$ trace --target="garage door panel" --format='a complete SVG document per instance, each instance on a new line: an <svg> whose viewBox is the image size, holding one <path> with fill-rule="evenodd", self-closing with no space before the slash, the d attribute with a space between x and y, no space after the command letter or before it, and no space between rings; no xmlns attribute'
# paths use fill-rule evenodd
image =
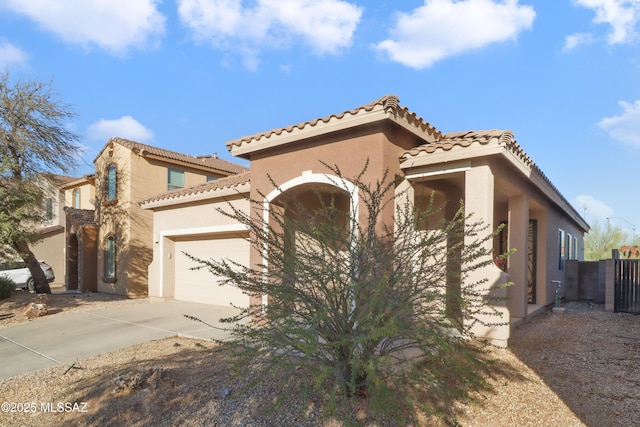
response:
<svg viewBox="0 0 640 427"><path fill-rule="evenodd" d="M216 276L206 268L196 270L192 268L200 266L197 262L190 259L186 254L205 260L212 259L218 260L229 259L244 265L249 265L250 243L244 239L236 237L216 238L179 241L175 241L175 299L179 300L228 306L231 303L238 306L245 307L249 305L249 297L243 294L238 288L227 285L219 286L220 278Z"/></svg>

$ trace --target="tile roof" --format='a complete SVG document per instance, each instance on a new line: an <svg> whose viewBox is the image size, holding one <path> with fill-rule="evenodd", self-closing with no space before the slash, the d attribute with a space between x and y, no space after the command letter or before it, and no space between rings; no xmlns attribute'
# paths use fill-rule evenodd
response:
<svg viewBox="0 0 640 427"><path fill-rule="evenodd" d="M535 175L564 202L566 212L573 212L575 217L588 231L588 225L580 215L565 198L551 181L533 161L516 141L513 132L509 130L497 130L492 130L455 132L444 134L441 140L431 143L427 143L407 151L400 156L401 163L412 158L435 153L438 151L449 151L457 147L465 149L475 145L486 146L492 145L504 147L509 153Z"/></svg>
<svg viewBox="0 0 640 427"><path fill-rule="evenodd" d="M190 195L212 192L224 189L237 187L250 182L250 172L248 171L242 173L222 178L202 184L190 187L175 190L157 195L143 201L141 204L144 204L164 200L175 199Z"/></svg>
<svg viewBox="0 0 640 427"><path fill-rule="evenodd" d="M228 174L235 174L243 172L248 169L244 167L219 158L215 155L197 156L193 156L172 151L117 137L114 137L109 140L105 147L112 143L116 143L128 148L142 156L149 155L165 159L169 161L176 161L202 167L202 166L220 172Z"/></svg>
<svg viewBox="0 0 640 427"><path fill-rule="evenodd" d="M509 130L492 130L455 132L444 134L438 141L421 145L405 152L400 156L401 160L407 160L408 158L417 156L423 153L429 154L440 150L445 151L449 151L455 147L468 147L475 143L482 145L486 145L492 142L504 145L510 148L515 148L525 156L524 152L515 141L513 132Z"/></svg>
<svg viewBox="0 0 640 427"><path fill-rule="evenodd" d="M441 132L420 117L406 108L399 105L399 98L395 95L386 95L369 103L338 114L334 114L324 117L281 128L278 128L229 141L226 144L230 152L234 146L240 146L247 143L258 142L263 138L268 138L274 135L280 135L286 133L290 133L297 129L302 130L306 128L314 127L319 124L327 123L333 120L340 120L348 116L354 116L363 112L369 112L380 108L394 113L396 117L404 119L408 123L437 139L441 137Z"/></svg>
<svg viewBox="0 0 640 427"><path fill-rule="evenodd" d="M424 144L403 153L400 157L401 162L416 156L433 153L439 150L444 151L449 151L456 147L466 148L475 144L482 145L487 145L491 144L505 147L510 152L530 169L538 171L550 185L552 185L550 181L516 141L513 132L509 130L494 130L454 132L443 135L442 139L436 142Z"/></svg>

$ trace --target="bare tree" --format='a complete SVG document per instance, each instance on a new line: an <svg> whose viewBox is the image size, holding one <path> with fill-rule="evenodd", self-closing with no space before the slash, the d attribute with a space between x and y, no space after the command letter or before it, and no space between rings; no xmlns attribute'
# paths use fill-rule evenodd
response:
<svg viewBox="0 0 640 427"><path fill-rule="evenodd" d="M253 296L269 296L266 305L257 304L242 310L239 315L222 320L231 324L233 339L223 344L222 349L231 349L232 358L238 371L268 376L274 370L291 378L308 376L315 390L327 391L328 402L339 403L365 395L374 400L372 406L383 409L395 404L404 405L408 399L399 383L431 384L439 373L429 361L456 352L476 360L466 344L476 323L506 324L491 302L491 287L485 280L469 283L468 274L493 262L489 243L494 235L464 212L463 204L452 217L444 218L442 208L434 205L433 198L422 204L395 195L396 183L386 177L373 184L363 181L364 172L348 181L357 186L361 223L355 224L345 200L353 199L348 196L317 192L311 205L285 193L271 213L267 225L262 220L263 201L252 201L252 207L260 213L255 216L236 209L225 214L249 227L252 245L264 256L264 263L248 268L227 260L192 258L221 278L220 284L234 286ZM394 204L395 219L388 219L389 204ZM345 180L337 166L331 170L341 180ZM425 362L419 370L412 367ZM338 181L336 187L347 188Z"/></svg>
<svg viewBox="0 0 640 427"><path fill-rule="evenodd" d="M50 293L50 288L38 261L29 246L39 239L37 229L45 218L44 202L47 183L54 185L53 173L67 173L75 168L80 149L77 135L67 129L68 122L75 117L70 107L60 101L52 90L50 83L44 83L34 80L12 84L8 73L1 73L0 78L0 244L7 245L14 249L26 263L33 277L36 292Z"/></svg>

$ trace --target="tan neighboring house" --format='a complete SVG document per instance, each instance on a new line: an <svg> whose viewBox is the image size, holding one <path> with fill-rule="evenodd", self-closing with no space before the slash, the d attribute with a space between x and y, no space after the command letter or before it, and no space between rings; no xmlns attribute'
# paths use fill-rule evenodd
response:
<svg viewBox="0 0 640 427"><path fill-rule="evenodd" d="M140 202L156 194L203 184L246 171L243 167L212 156L191 156L119 138L111 138L94 160L95 168L95 214L92 223L87 223L69 236L67 246L71 255L68 270L78 272L71 278L82 287L86 264L80 260L91 259L83 250L93 250L84 244L92 238L83 234L95 233L96 291L138 297L147 295L148 285L147 271L152 259L152 211L140 209ZM83 212L76 212L78 225L84 224ZM191 222L190 217L183 217L178 220L184 224Z"/></svg>
<svg viewBox="0 0 640 427"><path fill-rule="evenodd" d="M79 182L84 182L85 178L80 178L58 175L53 175L50 180L46 182L45 187L44 207L45 221L39 228L38 232L41 240L30 247L37 259L44 261L52 267L55 275L55 280L50 284L53 286L63 286L65 279L65 207L71 206L71 202L67 197L68 189L74 188L74 185Z"/></svg>
<svg viewBox="0 0 640 427"><path fill-rule="evenodd" d="M554 301L556 285L553 281L564 281L564 262L569 259L583 259L583 236L589 226L517 143L512 132L495 130L443 133L399 103L397 96L390 95L346 112L229 141L227 146L231 153L251 162L251 174L227 178L215 183L149 198L142 203L142 208L153 212L153 262L150 267L149 295L156 298L172 298L221 305L268 304L268 296L246 297L231 289L218 289L209 273L189 270L196 265L184 253L200 258L225 257L247 265L258 265L262 259L259 251L251 250L243 227L216 213L216 209L229 201L249 213L248 197L264 201L264 212L250 212L258 220L268 219L270 211L283 193L290 192L301 200L316 190L342 194L353 221L362 221L357 195L349 181L336 187L338 181L320 161L339 166L344 176L358 176L367 160L369 164L364 179L373 182L387 172L402 179L396 194L416 202L420 195L434 193L439 201L451 201L445 211L450 217L457 208L458 200L464 200L466 211L493 229L503 222L506 226L501 236L495 238L491 250L497 254L509 248L516 248L504 271L494 264L476 272L475 278L488 278L491 285L511 280L516 284L508 289L508 301L499 309L513 322L526 318ZM509 326L476 329L477 335L489 338L499 345L506 345L510 332ZM386 210L387 223L392 223L395 209L391 203ZM194 219L185 224L185 217Z"/></svg>

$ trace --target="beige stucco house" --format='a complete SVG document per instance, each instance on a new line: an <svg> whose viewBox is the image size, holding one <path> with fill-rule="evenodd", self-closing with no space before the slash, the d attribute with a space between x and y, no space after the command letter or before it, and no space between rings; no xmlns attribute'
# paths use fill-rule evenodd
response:
<svg viewBox="0 0 640 427"><path fill-rule="evenodd" d="M156 195L142 202L142 210L153 211L153 262L149 268L149 295L154 298L170 298L224 305L231 303L242 306L268 302L266 296L248 297L233 289L218 289L209 272L189 270L195 265L183 253L188 253L199 258L226 257L247 265L259 265L260 251L250 249L245 228L216 213L216 208L230 202L249 213L248 197L264 201L264 212L250 211L257 220L268 219L270 210L283 192L294 192L298 198L313 190L343 192L345 197L354 198L351 188L335 188L338 181L322 163L339 166L344 176L357 176L368 160L368 167L363 179L373 182L387 172L401 179L396 191L415 202L418 194L434 193L440 202L464 200L466 210L494 230L501 223L507 224L502 234L494 239L492 250L497 254L513 247L517 251L509 258L506 273L494 264L476 273L479 278L488 278L491 284L511 280L516 284L508 289L508 300L501 309L512 322L524 318L555 300L555 282L564 280L564 260L582 258L584 233L588 230L588 225L515 141L511 131L474 131L443 133L399 103L398 97L390 95L354 109L330 116L229 141L226 145L232 154L251 162L251 172L184 190ZM504 345L509 337L509 326L477 329L478 334ZM389 204L385 214L391 225L394 215L394 204ZM355 208L351 213L353 221L362 221L357 215L367 210ZM346 206L358 206L359 200L351 200ZM192 218L187 226L184 222L185 217Z"/></svg>
<svg viewBox="0 0 640 427"><path fill-rule="evenodd" d="M140 202L155 194L194 186L243 172L245 168L218 158L217 155L191 156L120 138L111 138L94 160L95 168L95 211L92 222L80 212L77 212L75 231L69 234L67 248L76 255L69 257L68 271L79 271L70 276L81 286L87 287L82 279L85 275L81 272L82 263L72 261L92 258L82 251L85 246L80 242L89 242L92 238L84 233L95 233L96 284L95 291L126 295L131 297L146 296L148 287L147 269L152 260L152 211L140 209ZM185 216L178 220L184 224L191 220ZM74 289L74 284L69 284L68 289Z"/></svg>
<svg viewBox="0 0 640 427"><path fill-rule="evenodd" d="M40 240L30 247L37 259L44 261L52 267L55 274L55 279L50 285L55 286L62 286L65 281L66 254L65 249L65 234L66 226L65 209L73 204L73 194L79 195L79 191L85 194L83 201L83 206L92 209L91 201L93 184L90 176L79 178L60 175L51 175L44 183L44 222L39 225L38 234ZM81 198L77 198L78 203Z"/></svg>

